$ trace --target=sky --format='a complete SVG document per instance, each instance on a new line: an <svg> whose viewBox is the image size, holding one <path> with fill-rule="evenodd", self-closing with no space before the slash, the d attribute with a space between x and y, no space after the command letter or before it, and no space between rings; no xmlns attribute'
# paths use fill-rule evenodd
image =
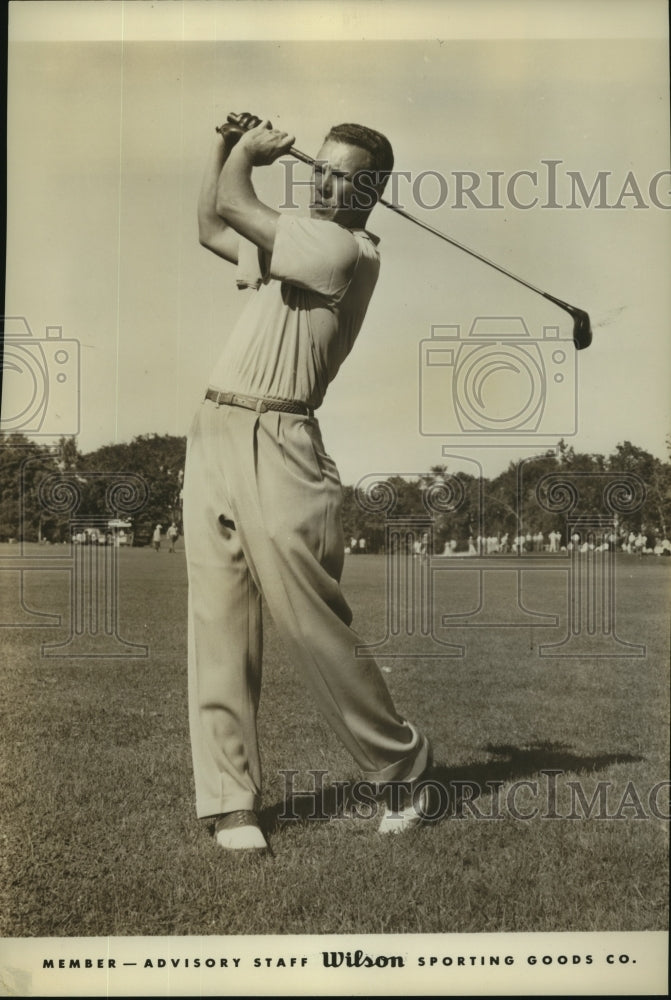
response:
<svg viewBox="0 0 671 1000"><path fill-rule="evenodd" d="M25 393L48 393L41 430L76 430L82 452L147 433L186 435L211 369L248 295L236 290L232 268L197 244L196 200L214 128L231 111L251 110L293 133L296 147L314 155L331 123L361 121L388 134L396 153L399 200L406 209L534 285L590 313L594 332L593 346L576 354L570 341L572 319L554 304L380 206L373 211L368 228L381 238L382 272L359 339L317 413L325 442L347 484L371 473L416 475L439 463L495 475L511 461L566 440L577 450L608 453L626 439L665 459L669 417L671 291L668 277L671 246L667 16L664 2L599 3L560 5L544 0L497 5L495 0L416 4L252 3L12 3L10 7L6 316L26 318L33 335L17 320L8 325L16 363L5 363L4 428L37 425ZM258 194L276 207L282 202L288 174L284 165L255 171ZM570 197L578 173L589 192L601 173L605 196L601 208ZM479 178L479 207L457 192L469 173ZM553 200L546 161L557 161ZM292 176L307 181L310 168L298 163ZM308 191L300 187L294 198L304 212ZM38 355L41 375L26 372Z"/></svg>

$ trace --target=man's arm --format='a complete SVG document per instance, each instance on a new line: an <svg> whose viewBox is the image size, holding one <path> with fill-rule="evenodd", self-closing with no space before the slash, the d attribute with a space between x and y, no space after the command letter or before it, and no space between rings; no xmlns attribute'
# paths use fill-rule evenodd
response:
<svg viewBox="0 0 671 1000"><path fill-rule="evenodd" d="M236 142L243 132L232 128L222 134L217 132L203 178L200 191L197 210L199 239L200 244L230 262L237 263L238 255L239 236L217 212L217 185L222 169Z"/></svg>
<svg viewBox="0 0 671 1000"><path fill-rule="evenodd" d="M268 165L289 150L294 141L294 137L272 128L268 122L263 122L258 126L245 133L225 161L218 178L215 207L217 215L238 233L263 250L272 253L279 213L259 200L252 184L251 175L253 166Z"/></svg>

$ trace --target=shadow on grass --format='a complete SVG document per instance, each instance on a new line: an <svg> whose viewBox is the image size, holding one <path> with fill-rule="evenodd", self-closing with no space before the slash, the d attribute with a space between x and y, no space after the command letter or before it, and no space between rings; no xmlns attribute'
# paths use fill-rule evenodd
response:
<svg viewBox="0 0 671 1000"><path fill-rule="evenodd" d="M603 753L595 755L583 755L573 752L567 744L545 742L522 747L506 744L497 745L487 744L482 748L493 758L483 763L476 763L457 767L437 766L433 768L431 778L446 785L456 782L471 782L482 787L488 782L513 781L529 778L545 771L580 774L599 771L610 765L620 763L638 763L645 759L641 756L625 753Z"/></svg>
<svg viewBox="0 0 671 1000"><path fill-rule="evenodd" d="M482 748L490 757L488 761L455 767L437 764L425 776L431 783L444 789L450 801L450 808L441 814L441 819L453 815L463 797L472 801L484 793L491 792L494 785L528 779L546 772L558 772L557 777L571 773L577 775L600 771L613 764L642 762L645 757L628 753L577 754L566 744L546 742L521 747L505 744L487 744ZM272 834L286 821L328 821L331 817L341 816L346 807L349 791L357 782L344 782L335 785L327 784L328 778L322 771L314 773L323 776L323 788L315 790L313 773L305 771L305 790L298 787L292 796L261 811L260 820L264 830ZM301 776L296 774L296 785L301 784Z"/></svg>

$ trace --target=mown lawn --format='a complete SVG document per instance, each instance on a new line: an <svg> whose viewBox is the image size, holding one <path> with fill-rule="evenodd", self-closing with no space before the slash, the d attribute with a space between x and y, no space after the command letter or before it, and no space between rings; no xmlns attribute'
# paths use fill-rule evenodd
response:
<svg viewBox="0 0 671 1000"><path fill-rule="evenodd" d="M265 679L259 729L266 773L263 816L273 853L264 857L230 856L214 848L208 825L195 819L186 708L185 555L141 549L120 552L121 597L118 628L124 639L150 646L147 659L45 658L39 644L67 637L68 577L58 572L27 574L24 599L31 608L64 614L64 628L2 628L2 850L0 936L94 936L321 933L649 930L667 928L667 823L651 814L648 792L668 777L668 606L671 560L623 558L617 564L617 629L622 639L646 645L644 659L540 659L537 646L563 637L566 620L566 582L562 573L537 573L525 583L525 604L537 611L560 616L559 628L450 629L449 639L467 646L464 658L387 658L380 661L398 707L430 734L435 748L434 786L450 791L441 820L403 838L379 838L373 821L338 814L327 820L309 820L310 799L296 799L292 807L299 820L283 821L286 769L296 770L295 788L311 788L310 770L328 771L327 782L358 778L352 763L317 714L267 620ZM384 557L364 556L348 560L343 581L360 634L371 643L385 636ZM474 579L438 573L435 600L437 630L442 612L459 608ZM576 782L588 802L602 781L606 807L579 816ZM1 572L6 622L17 577ZM510 580L503 574L488 581L493 595ZM668 786L658 799L659 811L668 813ZM557 792L549 810L545 789L550 781Z"/></svg>

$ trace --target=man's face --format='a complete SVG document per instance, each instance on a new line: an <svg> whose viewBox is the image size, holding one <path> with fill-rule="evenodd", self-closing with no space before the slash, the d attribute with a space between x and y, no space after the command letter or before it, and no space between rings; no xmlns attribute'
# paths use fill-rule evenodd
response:
<svg viewBox="0 0 671 1000"><path fill-rule="evenodd" d="M364 209L357 201L357 194L353 178L357 171L371 171L372 161L369 153L359 147L350 145L333 140L327 140L319 151L313 172L314 194L310 211L311 217L346 224L361 218L362 211L369 212L374 202L374 194L369 183L359 200L363 197Z"/></svg>

